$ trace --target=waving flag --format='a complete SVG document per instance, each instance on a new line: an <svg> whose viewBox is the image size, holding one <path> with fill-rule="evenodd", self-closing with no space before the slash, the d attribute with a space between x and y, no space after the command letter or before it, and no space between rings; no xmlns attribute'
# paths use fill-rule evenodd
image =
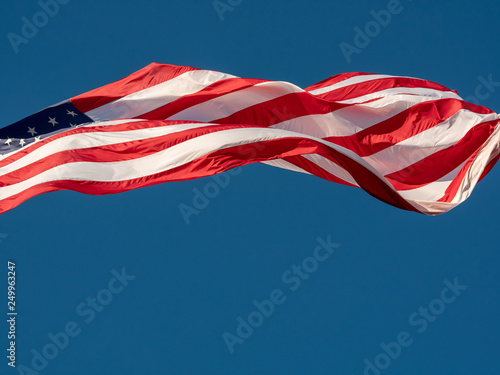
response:
<svg viewBox="0 0 500 375"><path fill-rule="evenodd" d="M0 130L0 212L6 212L36 194L65 189L91 194L116 193L163 182L191 179L215 174L243 165L257 162L314 175L338 183L360 187L373 196L396 207L431 215L444 213L467 199L478 181L491 169L499 154L499 115L484 107L465 102L457 93L438 84L415 78L362 73L339 74L305 89L286 82L239 78L231 75L188 67L159 64L152 64L118 81L52 106Z"/></svg>

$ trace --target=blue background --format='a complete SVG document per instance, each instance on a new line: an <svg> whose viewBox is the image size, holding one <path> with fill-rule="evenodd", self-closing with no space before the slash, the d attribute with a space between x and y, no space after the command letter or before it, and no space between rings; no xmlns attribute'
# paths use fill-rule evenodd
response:
<svg viewBox="0 0 500 375"><path fill-rule="evenodd" d="M72 192L58 192L35 197L0 217L0 286L1 374L24 373L7 366L7 259L17 264L17 365L31 366L32 350L41 351L50 341L47 334L62 331L67 322L75 321L81 330L46 366L42 374L363 374L365 357L372 362L382 350L379 344L396 340L398 333L408 331L413 341L381 374L498 374L500 370L500 325L498 228L500 169L498 165L476 188L470 199L449 213L434 218L403 211L381 203L359 189L342 186L314 177L261 165L243 167L208 205L187 224L178 209L181 203L192 205L195 189L203 190L212 178L158 185L116 195L88 196ZM463 97L474 96L482 75L500 83L498 1L401 1L402 10L348 63L338 45L343 42L353 44L356 26L362 29L374 18L370 12L387 9L387 1L281 1L245 0L219 17L211 1L69 1L16 53L7 36L10 31L21 36L22 16L31 19L41 8L37 2L5 0L0 6L0 80L1 126L7 125L50 105L121 78L152 62L194 66L246 77L289 81L304 88L337 73L356 71L412 76L432 80L458 91ZM251 301L268 299L273 288L282 290L287 298L231 355L222 337L224 331L235 335L238 316L245 318L255 309ZM282 281L283 272L312 254L318 236L341 245L295 292ZM440 296L445 278L468 286L421 334L409 322L408 317ZM121 267L136 278L87 324L75 308L102 290ZM493 88L479 103L499 112L500 90Z"/></svg>

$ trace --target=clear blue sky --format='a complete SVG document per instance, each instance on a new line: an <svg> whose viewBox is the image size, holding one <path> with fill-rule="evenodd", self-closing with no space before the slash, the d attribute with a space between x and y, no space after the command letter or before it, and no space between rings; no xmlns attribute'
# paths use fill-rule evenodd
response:
<svg viewBox="0 0 500 375"><path fill-rule="evenodd" d="M250 165L228 176L230 181L187 225L178 208L183 203L192 206L196 189L203 192L213 178L157 185L117 195L88 196L72 192L57 192L36 197L0 217L1 341L0 374L30 373L7 367L7 260L15 260L17 273L16 365L32 369L33 350L51 356L41 374L252 374L366 374L403 375L432 374L498 374L500 370L500 291L498 229L500 169L499 165L479 184L469 200L447 214L435 218L402 211L382 203L358 189L342 186L314 177L261 165ZM341 72L359 71L411 76L435 81L500 112L500 83L485 87L482 80L500 82L498 1L401 0L396 12L377 29L373 13L388 9L388 1L308 1L221 0L233 10L218 14L212 1L69 1L45 19L39 3L7 0L0 5L1 107L0 126L5 126L49 105L124 77L152 62L195 66L246 77L288 81L304 87ZM355 26L374 35L347 60L338 45L345 42L355 47ZM222 334L238 335L238 316L248 322L249 313L257 327L229 347ZM7 36L11 32L23 37L23 17L42 25L15 48ZM256 313L253 302L272 298L278 303L268 318ZM318 245L317 236L341 246L315 251L324 260L316 264L310 259ZM59 336L60 346L56 355L48 333L56 334L68 328L76 337ZM299 286L292 267L304 265L308 270ZM123 267L132 280L113 280ZM393 350L393 359L384 353L383 342ZM450 288L446 281L468 286ZM388 344L399 339L406 346ZM87 298L98 298L93 308Z"/></svg>

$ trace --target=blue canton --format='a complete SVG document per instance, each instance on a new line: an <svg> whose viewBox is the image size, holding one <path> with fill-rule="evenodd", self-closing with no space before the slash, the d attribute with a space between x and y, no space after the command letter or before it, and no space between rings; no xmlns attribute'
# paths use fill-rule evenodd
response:
<svg viewBox="0 0 500 375"><path fill-rule="evenodd" d="M49 136L77 126L82 124L94 122L93 120L78 110L68 100L54 106L46 108L13 124L0 129L0 156L12 152Z"/></svg>

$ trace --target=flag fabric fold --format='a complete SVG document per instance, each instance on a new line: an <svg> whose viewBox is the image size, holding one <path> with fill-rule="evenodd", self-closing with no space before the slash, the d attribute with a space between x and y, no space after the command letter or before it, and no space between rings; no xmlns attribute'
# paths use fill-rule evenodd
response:
<svg viewBox="0 0 500 375"><path fill-rule="evenodd" d="M488 109L465 101L454 91L435 83L415 78L363 73L346 73L337 75L304 89L287 82L242 78L214 71L154 63L120 80L52 106L0 130L0 212L8 211L33 196L51 191L67 189L89 194L116 193L163 182L185 180L221 173L229 169L255 162L314 175L338 183L361 188L373 196L393 206L430 215L447 212L468 198L478 181L492 168L499 155L499 115Z"/></svg>

